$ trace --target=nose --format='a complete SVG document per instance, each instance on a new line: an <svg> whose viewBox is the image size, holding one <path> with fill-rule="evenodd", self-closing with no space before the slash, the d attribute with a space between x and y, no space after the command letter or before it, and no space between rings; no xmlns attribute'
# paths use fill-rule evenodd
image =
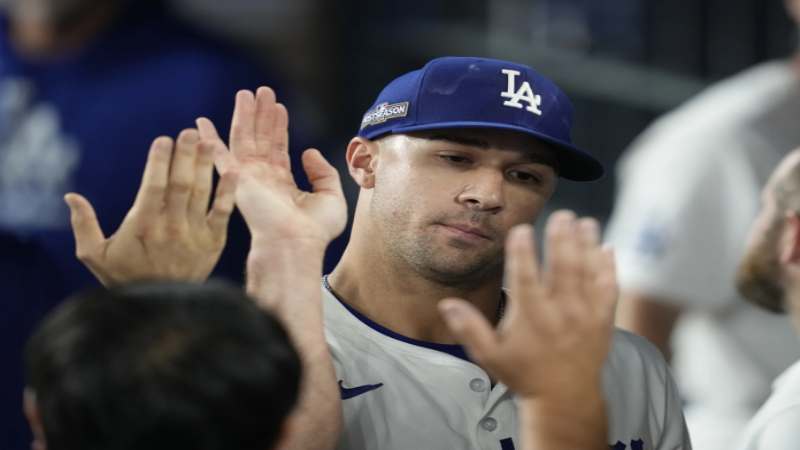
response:
<svg viewBox="0 0 800 450"><path fill-rule="evenodd" d="M499 171L487 168L472 172L467 183L457 197L458 202L465 205L469 210L493 213L496 213L502 210L504 206L504 175Z"/></svg>

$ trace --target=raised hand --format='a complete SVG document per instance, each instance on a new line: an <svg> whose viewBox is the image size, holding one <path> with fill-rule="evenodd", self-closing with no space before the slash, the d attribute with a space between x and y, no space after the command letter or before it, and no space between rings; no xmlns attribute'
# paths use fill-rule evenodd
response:
<svg viewBox="0 0 800 450"><path fill-rule="evenodd" d="M222 174L232 170L239 172L239 180L236 192L236 203L247 223L254 240L268 243L287 242L324 247L343 231L347 217L346 205L338 173L315 148L307 150L302 155L303 168L312 186L312 193L298 189L291 171L288 149L288 114L286 108L276 101L274 92L270 88L260 87L256 94L245 90L238 92L231 129L229 152L210 120L198 118L197 125L203 139L214 142L217 168Z"/></svg>
<svg viewBox="0 0 800 450"><path fill-rule="evenodd" d="M442 301L440 307L450 328L476 362L521 396L568 395L586 390L586 381L599 382L602 367L609 350L617 291L612 251L601 248L598 243L598 226L593 219L576 220L572 212L560 211L551 216L546 229L547 256L546 260L547 270L542 274L536 261L531 225L519 225L512 230L506 244L506 273L509 301L507 312L495 330L475 308L462 300L448 299Z"/></svg>
<svg viewBox="0 0 800 450"><path fill-rule="evenodd" d="M317 150L306 150L302 156L303 166L313 189L309 193L298 189L291 171L288 149L288 115L285 107L275 101L275 94L270 88L261 87L255 95L249 91L240 91L237 95L231 130L229 151L210 121L198 118L197 125L203 139L214 142L217 168L223 175L233 170L239 174L236 192L236 203L249 227L252 237L247 264L247 290L260 306L270 311L283 321L303 361L303 376L299 403L292 417L292 426L283 448L302 449L334 448L342 425L341 400L333 366L325 338L320 283L323 256L328 243L342 232L346 223L347 211L338 173Z"/></svg>
<svg viewBox="0 0 800 450"><path fill-rule="evenodd" d="M213 205L209 211L214 159L214 144L202 141L196 129L182 131L174 146L172 139L163 136L154 140L150 149L140 188L133 205L117 231L107 239L103 234L92 206L88 200L76 193L68 193L64 198L71 210L71 222L76 244L76 255L105 286L143 279L205 280L214 268L225 245L228 221L233 208L237 173L232 169L222 176L218 184Z"/></svg>
<svg viewBox="0 0 800 450"><path fill-rule="evenodd" d="M607 415L602 387L602 368L610 348L617 291L613 253L598 246L598 224L592 219L576 220L572 212L560 211L551 216L546 229L547 258L544 274L538 267L533 241L532 227L523 224L512 229L506 244L506 276L509 287L509 309L495 330L471 304L459 299L444 299L439 306L449 327L475 361L517 394L519 399L521 446L522 450L547 449L553 450L608 449Z"/></svg>

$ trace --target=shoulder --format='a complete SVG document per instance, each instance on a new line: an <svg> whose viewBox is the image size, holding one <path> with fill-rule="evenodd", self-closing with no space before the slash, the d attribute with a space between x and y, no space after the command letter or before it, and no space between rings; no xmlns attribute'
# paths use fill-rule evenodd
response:
<svg viewBox="0 0 800 450"><path fill-rule="evenodd" d="M627 331L617 328L614 333L612 343L607 362L607 367L617 375L626 378L655 377L663 382L670 380L668 366L661 352L647 339Z"/></svg>
<svg viewBox="0 0 800 450"><path fill-rule="evenodd" d="M712 164L719 159L718 152L725 151L728 158L738 147L749 129L747 125L757 120L786 97L787 92L798 90L797 79L786 62L774 61L756 66L714 84L679 107L655 120L633 143L622 161L622 168L636 165L638 170L646 166L658 167L662 171L665 165L685 167L687 161L692 165Z"/></svg>

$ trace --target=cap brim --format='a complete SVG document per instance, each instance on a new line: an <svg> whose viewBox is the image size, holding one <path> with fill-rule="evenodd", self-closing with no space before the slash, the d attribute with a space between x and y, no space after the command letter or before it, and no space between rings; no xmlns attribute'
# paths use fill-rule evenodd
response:
<svg viewBox="0 0 800 450"><path fill-rule="evenodd" d="M559 176L574 181L593 181L601 178L604 174L604 168L600 162L588 153L568 143L550 137L524 127L503 123L485 122L455 121L453 122L440 122L397 127L389 130L378 130L374 133L365 132L361 135L371 140L387 133L391 134L449 128L481 128L510 130L520 132L532 136L553 146L559 151L554 152L559 166Z"/></svg>

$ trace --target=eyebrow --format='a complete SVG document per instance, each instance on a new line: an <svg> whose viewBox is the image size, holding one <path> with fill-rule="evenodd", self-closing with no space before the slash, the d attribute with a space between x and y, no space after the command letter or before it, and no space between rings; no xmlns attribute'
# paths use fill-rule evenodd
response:
<svg viewBox="0 0 800 450"><path fill-rule="evenodd" d="M440 134L435 134L426 138L432 140L441 140L450 141L459 144L470 146L475 146L484 149L488 149L489 145L488 141L483 140L475 138L460 136Z"/></svg>
<svg viewBox="0 0 800 450"><path fill-rule="evenodd" d="M448 141L463 145L477 147L486 150L491 146L488 141L483 140L476 138L461 136L442 134L434 134L426 138L430 140L435 140ZM547 157L540 154L529 151L520 151L520 153L526 162L547 165L552 167L557 170L558 168L558 164L556 159L551 157Z"/></svg>

